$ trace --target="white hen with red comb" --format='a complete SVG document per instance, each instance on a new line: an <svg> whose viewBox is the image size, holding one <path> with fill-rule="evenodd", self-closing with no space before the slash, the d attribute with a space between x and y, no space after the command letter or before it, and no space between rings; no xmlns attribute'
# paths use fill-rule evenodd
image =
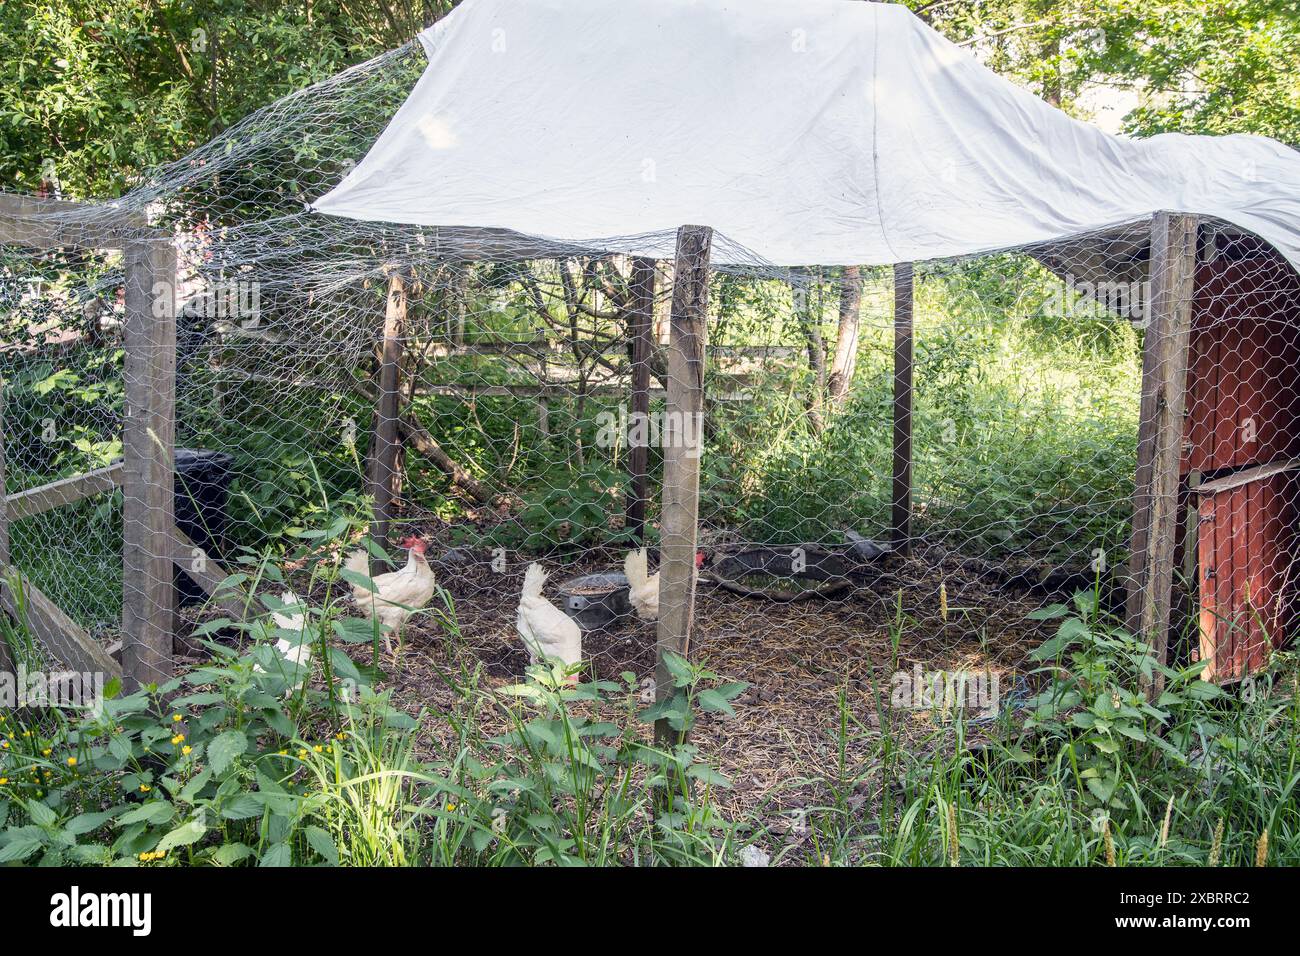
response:
<svg viewBox="0 0 1300 956"><path fill-rule="evenodd" d="M413 612L427 605L436 589L436 578L425 557L426 544L421 538L409 537L401 542L409 551L408 562L401 570L373 576L374 590L356 582L349 582L357 608L364 616L377 618L387 629L384 634L385 645L389 655L393 654L393 637L397 638L400 648L402 627ZM359 548L346 559L344 568L370 578L368 552Z"/></svg>

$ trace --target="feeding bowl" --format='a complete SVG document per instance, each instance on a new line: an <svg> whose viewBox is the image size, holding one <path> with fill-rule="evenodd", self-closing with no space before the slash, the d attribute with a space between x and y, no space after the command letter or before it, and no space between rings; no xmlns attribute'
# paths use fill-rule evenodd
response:
<svg viewBox="0 0 1300 956"><path fill-rule="evenodd" d="M565 581L558 590L564 611L586 631L606 628L633 613L629 598L629 588L626 576L621 571L585 575Z"/></svg>
<svg viewBox="0 0 1300 956"><path fill-rule="evenodd" d="M796 545L787 547L756 546L719 557L701 577L737 594L776 601L791 602L832 596L851 586L849 578L850 564L844 557L813 545Z"/></svg>

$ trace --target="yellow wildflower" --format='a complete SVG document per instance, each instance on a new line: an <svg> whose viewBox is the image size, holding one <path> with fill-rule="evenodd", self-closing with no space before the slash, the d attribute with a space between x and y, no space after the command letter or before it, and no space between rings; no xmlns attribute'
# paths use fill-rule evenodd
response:
<svg viewBox="0 0 1300 956"><path fill-rule="evenodd" d="M45 748L42 752L42 755L47 757L51 755L53 749L49 748Z"/></svg>
<svg viewBox="0 0 1300 956"><path fill-rule="evenodd" d="M7 785L9 781L7 777L0 777L0 786Z"/></svg>
<svg viewBox="0 0 1300 956"><path fill-rule="evenodd" d="M182 755L188 755L192 752L192 748L190 745L186 745L182 747Z"/></svg>
<svg viewBox="0 0 1300 956"><path fill-rule="evenodd" d="M185 734L176 734L171 740L172 745L177 745L181 743L185 740Z"/></svg>
<svg viewBox="0 0 1300 956"><path fill-rule="evenodd" d="M67 757L67 765L70 767L75 767L77 764L77 757Z"/></svg>
<svg viewBox="0 0 1300 956"><path fill-rule="evenodd" d="M139 787L140 792L147 793L151 791L151 787L147 784L141 784Z"/></svg>
<svg viewBox="0 0 1300 956"><path fill-rule="evenodd" d="M173 722L180 722L182 719L182 715L178 714L174 714L172 718Z"/></svg>
<svg viewBox="0 0 1300 956"><path fill-rule="evenodd" d="M323 752L323 747L320 745L316 745L312 748L317 754Z"/></svg>

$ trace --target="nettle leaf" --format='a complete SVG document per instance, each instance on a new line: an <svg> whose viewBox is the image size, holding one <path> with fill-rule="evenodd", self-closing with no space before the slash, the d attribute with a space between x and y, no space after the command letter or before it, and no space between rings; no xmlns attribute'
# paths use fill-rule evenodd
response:
<svg viewBox="0 0 1300 956"><path fill-rule="evenodd" d="M1225 695L1221 687L1211 682L1196 680L1187 684L1184 689L1186 696L1195 700L1212 700L1221 698Z"/></svg>
<svg viewBox="0 0 1300 956"><path fill-rule="evenodd" d="M1133 725L1123 723L1115 724L1115 729L1120 733L1127 737L1136 741L1146 741L1149 735L1140 727Z"/></svg>
<svg viewBox="0 0 1300 956"><path fill-rule="evenodd" d="M697 698L698 705L704 712L719 712L734 717L735 712L729 701L715 690L709 689L700 692Z"/></svg>
<svg viewBox="0 0 1300 956"><path fill-rule="evenodd" d="M259 867L288 867L292 865L292 853L288 842L280 842L269 848L259 861Z"/></svg>
<svg viewBox="0 0 1300 956"><path fill-rule="evenodd" d="M206 826L199 820L195 819L187 822L172 830L161 839L155 848L155 852L165 852L180 846L190 845L202 838L207 831Z"/></svg>
<svg viewBox="0 0 1300 956"><path fill-rule="evenodd" d="M75 861L83 864L104 866L110 864L112 860L112 854L108 847L97 844L83 844L71 848L69 852L70 857Z"/></svg>
<svg viewBox="0 0 1300 956"><path fill-rule="evenodd" d="M225 732L214 738L208 746L208 757L210 766L214 774L220 775L228 769L236 757L245 753L248 747L248 739L242 731L231 730Z"/></svg>
<svg viewBox="0 0 1300 956"><path fill-rule="evenodd" d="M329 651L331 667L336 678L351 680L358 684L369 684L358 669L354 661L340 648L330 646Z"/></svg>
<svg viewBox="0 0 1300 956"><path fill-rule="evenodd" d="M369 591L378 591L378 587L373 579L367 575L347 568L339 568L339 575L345 582L362 588Z"/></svg>
<svg viewBox="0 0 1300 956"><path fill-rule="evenodd" d="M731 785L729 779L705 764L695 764L687 772L687 776L691 778L712 786L728 789Z"/></svg>
<svg viewBox="0 0 1300 956"><path fill-rule="evenodd" d="M222 694L214 692L198 692L173 701L173 706L186 709L192 709L197 707L223 703L225 699Z"/></svg>
<svg viewBox="0 0 1300 956"><path fill-rule="evenodd" d="M739 696L751 686L748 682L740 681L724 683L713 689L713 691L727 700L732 700Z"/></svg>
<svg viewBox="0 0 1300 956"><path fill-rule="evenodd" d="M31 837L25 837L9 841L5 846L0 847L0 863L6 863L20 861L25 859L44 845L43 840Z"/></svg>
<svg viewBox="0 0 1300 956"><path fill-rule="evenodd" d="M142 822L154 824L160 824L171 820L174 815L174 808L167 800L154 800L142 804L122 814L118 822L122 825L127 825Z"/></svg>
<svg viewBox="0 0 1300 956"><path fill-rule="evenodd" d="M1116 781L1105 781L1098 777L1091 777L1086 780L1086 785L1088 789L1097 800L1104 804L1109 802L1115 789Z"/></svg>
<svg viewBox="0 0 1300 956"><path fill-rule="evenodd" d="M330 866L339 866L338 850L333 840L325 830L315 826L307 826L304 831L308 843L316 853L322 857Z"/></svg>
<svg viewBox="0 0 1300 956"><path fill-rule="evenodd" d="M233 622L228 618L223 617L218 619L206 622L193 629L192 636L197 637L202 637L218 633L231 627Z"/></svg>
<svg viewBox="0 0 1300 956"><path fill-rule="evenodd" d="M295 737L297 729L293 721L278 708L263 711L263 716L268 726L283 737Z"/></svg>
<svg viewBox="0 0 1300 956"><path fill-rule="evenodd" d="M75 835L80 835L92 832L114 818L121 808L110 810L111 811L82 813L68 821L65 828L68 833Z"/></svg>
<svg viewBox="0 0 1300 956"><path fill-rule="evenodd" d="M1069 613L1069 608L1064 604L1060 603L1056 603L1034 611L1026 615L1028 619L1037 621L1054 619L1062 617Z"/></svg>
<svg viewBox="0 0 1300 956"><path fill-rule="evenodd" d="M223 866L231 866L253 855L253 850L243 843L225 843L217 849L213 855L213 861Z"/></svg>
<svg viewBox="0 0 1300 956"><path fill-rule="evenodd" d="M209 782L213 775L212 767L204 767L201 771L188 781L176 798L179 801L192 804L198 799L198 794Z"/></svg>
<svg viewBox="0 0 1300 956"><path fill-rule="evenodd" d="M373 642L379 630L374 621L360 618L350 618L335 619L332 623L332 628L336 636L346 644L368 644Z"/></svg>
<svg viewBox="0 0 1300 956"><path fill-rule="evenodd" d="M663 656L663 662L674 680L675 687L684 687L689 684L692 676L690 664L684 657L672 652L665 652Z"/></svg>
<svg viewBox="0 0 1300 956"><path fill-rule="evenodd" d="M236 796L229 800L222 806L221 814L225 819L240 820L260 816L264 809L263 801L252 795L244 793Z"/></svg>
<svg viewBox="0 0 1300 956"><path fill-rule="evenodd" d="M127 734L114 734L109 738L108 748L111 754L115 757L122 763L129 761L133 754L133 747L132 742Z"/></svg>
<svg viewBox="0 0 1300 956"><path fill-rule="evenodd" d="M54 810L44 804L37 801L28 801L25 805L32 820L35 824L43 828L51 827L57 823L57 815Z"/></svg>

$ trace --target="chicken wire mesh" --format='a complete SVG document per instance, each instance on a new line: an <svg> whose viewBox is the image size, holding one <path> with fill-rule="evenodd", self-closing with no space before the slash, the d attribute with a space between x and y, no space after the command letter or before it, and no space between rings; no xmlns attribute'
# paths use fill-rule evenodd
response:
<svg viewBox="0 0 1300 956"><path fill-rule="evenodd" d="M10 496L119 460L129 380L124 255L92 248L105 223L133 216L131 239L160 233L177 255L175 378L176 515L187 536L228 568L269 555L307 604L322 598L294 579L300 535L391 491L391 538L421 536L435 574L458 623L454 641L439 614L419 613L404 625L408 648L394 675L471 660L496 681L517 680L531 656L516 627L525 568L538 561L551 573L544 593L581 625L581 656L594 676L653 683L656 629L620 577L628 552L645 544L653 573L659 542L673 287L673 232L565 244L501 231L393 226L309 214L303 203L337 183L389 120L424 64L409 46L269 106L105 208L50 212L69 240L55 250L4 249L6 487ZM710 277L698 520L700 564L691 650L720 672L755 685L743 726L798 700L815 722L832 714L841 692L859 709L925 675L982 674L999 688L984 715L1024 698L1034 664L1026 659L1053 631L1030 612L1093 587L1108 610L1123 615L1139 454L1144 345L1152 315L1151 223L1140 222L1043 246L913 266L909 353L901 352L896 270L886 267L772 267L716 235ZM1294 270L1263 243L1209 220L1200 225L1194 296L1175 286L1167 310L1185 324L1187 383L1176 509L1174 660L1208 659L1214 677L1241 677L1290 636L1294 603L1297 324L1300 290ZM12 563L103 647L121 639L123 492L119 487L28 517L10 509ZM395 397L397 451L390 468L375 454L386 366ZM166 626L182 637L215 613L181 569L182 610ZM899 416L908 420L910 520L899 527ZM649 400L645 418L630 405L638 368ZM1176 351L1146 349L1149 363L1181 363ZM155 542L160 563L177 557L173 545ZM920 712L935 700L903 693Z"/></svg>

